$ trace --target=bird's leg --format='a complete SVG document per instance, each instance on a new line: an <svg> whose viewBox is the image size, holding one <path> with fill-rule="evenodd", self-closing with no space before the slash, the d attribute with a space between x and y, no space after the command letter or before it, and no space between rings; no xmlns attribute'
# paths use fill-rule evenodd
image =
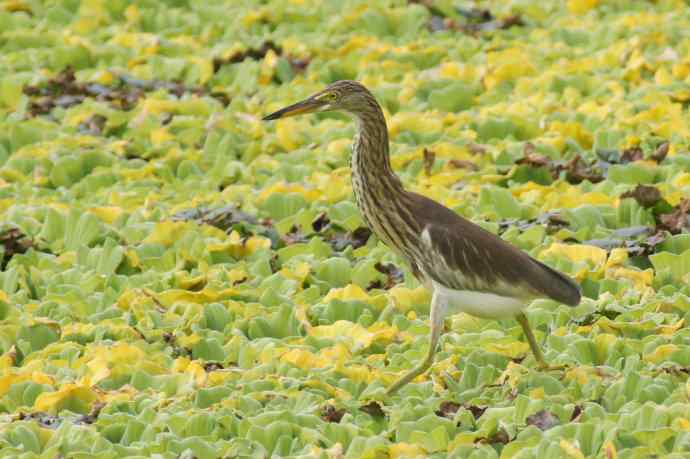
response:
<svg viewBox="0 0 690 459"><path fill-rule="evenodd" d="M522 311L516 317L516 319L521 326L540 369L545 370L555 370L562 369L564 366L550 366L545 360L540 347L536 340L526 316Z"/></svg>
<svg viewBox="0 0 690 459"><path fill-rule="evenodd" d="M387 389L387 395L392 395L408 383L418 376L424 373L432 364L435 351L442 329L447 307L446 300L437 293L434 293L431 301L430 322L430 332L429 347L426 358Z"/></svg>

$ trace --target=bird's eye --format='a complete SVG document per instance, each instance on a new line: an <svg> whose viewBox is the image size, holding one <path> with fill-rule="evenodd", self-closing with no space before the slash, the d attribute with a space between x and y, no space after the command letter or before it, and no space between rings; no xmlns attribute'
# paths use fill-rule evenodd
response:
<svg viewBox="0 0 690 459"><path fill-rule="evenodd" d="M334 93L327 93L326 95L325 93L325 98L330 102L335 102L337 99L337 95Z"/></svg>

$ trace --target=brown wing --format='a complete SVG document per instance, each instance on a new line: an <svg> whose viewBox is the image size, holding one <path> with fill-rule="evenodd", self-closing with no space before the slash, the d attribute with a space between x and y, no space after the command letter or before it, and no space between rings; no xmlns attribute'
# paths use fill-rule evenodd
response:
<svg viewBox="0 0 690 459"><path fill-rule="evenodd" d="M418 268L425 274L440 284L452 289L480 291L521 298L548 297L565 304L573 306L578 304L581 296L579 286L566 276L531 257L526 253L495 235L465 219L435 201L414 193L408 193L409 203L422 231L422 240L428 252L417 261Z"/></svg>

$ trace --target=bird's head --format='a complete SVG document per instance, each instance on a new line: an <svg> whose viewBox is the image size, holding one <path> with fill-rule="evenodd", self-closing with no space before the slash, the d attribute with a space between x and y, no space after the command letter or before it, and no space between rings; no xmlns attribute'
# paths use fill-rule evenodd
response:
<svg viewBox="0 0 690 459"><path fill-rule="evenodd" d="M355 81L347 80L341 80L333 83L321 91L301 101L281 109L264 117L263 120L273 120L303 114L324 111L344 111L355 115L369 109L371 109L372 105L377 106L376 102L372 94L361 84Z"/></svg>

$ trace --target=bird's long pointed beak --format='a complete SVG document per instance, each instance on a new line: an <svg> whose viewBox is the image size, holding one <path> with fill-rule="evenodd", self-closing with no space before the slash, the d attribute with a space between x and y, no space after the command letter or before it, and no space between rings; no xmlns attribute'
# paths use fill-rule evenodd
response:
<svg viewBox="0 0 690 459"><path fill-rule="evenodd" d="M309 113L321 110L326 104L323 102L313 98L309 98L288 106L268 115L263 118L264 121L271 120Z"/></svg>

